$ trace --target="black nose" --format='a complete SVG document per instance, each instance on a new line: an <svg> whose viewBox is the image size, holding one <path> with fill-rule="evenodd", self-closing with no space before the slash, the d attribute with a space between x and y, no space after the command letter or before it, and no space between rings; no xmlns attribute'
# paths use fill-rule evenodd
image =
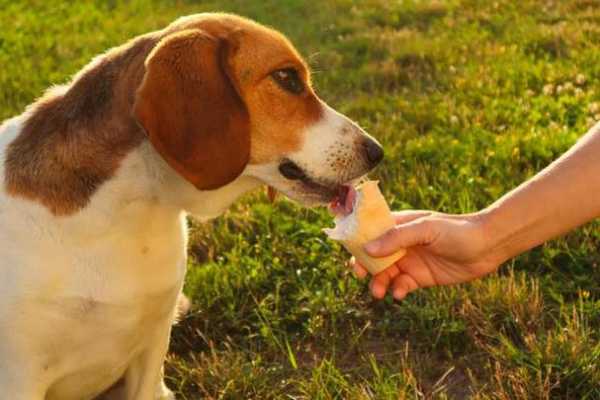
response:
<svg viewBox="0 0 600 400"><path fill-rule="evenodd" d="M366 157L371 167L374 167L381 162L384 156L383 148L379 144L373 140L367 139L363 144L366 153Z"/></svg>
<svg viewBox="0 0 600 400"><path fill-rule="evenodd" d="M306 176L304 171L295 163L289 160L284 160L279 166L279 170L282 175L286 178L292 180L298 180L302 179Z"/></svg>

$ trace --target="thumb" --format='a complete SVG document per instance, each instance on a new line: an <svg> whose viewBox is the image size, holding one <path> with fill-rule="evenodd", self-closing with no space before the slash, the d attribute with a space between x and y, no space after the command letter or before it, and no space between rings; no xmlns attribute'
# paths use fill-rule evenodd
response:
<svg viewBox="0 0 600 400"><path fill-rule="evenodd" d="M432 233L431 224L425 219L421 219L400 225L394 227L378 238L366 244L364 248L369 255L376 257L384 257L392 254L400 249L419 245L428 244L433 236Z"/></svg>

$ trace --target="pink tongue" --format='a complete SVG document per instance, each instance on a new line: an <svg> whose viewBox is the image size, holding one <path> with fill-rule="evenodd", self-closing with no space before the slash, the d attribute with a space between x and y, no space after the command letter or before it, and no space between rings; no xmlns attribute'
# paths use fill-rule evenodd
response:
<svg viewBox="0 0 600 400"><path fill-rule="evenodd" d="M344 210L345 214L349 214L352 213L356 196L356 190L351 186L348 188L348 192L346 196L344 206Z"/></svg>

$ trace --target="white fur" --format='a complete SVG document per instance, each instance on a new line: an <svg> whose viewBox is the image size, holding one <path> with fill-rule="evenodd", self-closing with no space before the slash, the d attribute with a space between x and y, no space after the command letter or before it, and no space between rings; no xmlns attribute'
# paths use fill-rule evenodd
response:
<svg viewBox="0 0 600 400"><path fill-rule="evenodd" d="M321 185L331 187L352 181L363 176L371 168L364 158L362 144L366 140L377 141L369 135L348 118L322 102L322 117L315 123L307 127L304 136L304 143L300 149L292 153L281 156L291 160L303 169L312 180ZM279 173L278 168L281 159L270 163L249 166L246 171L249 176L253 176L281 191L287 196L308 206L322 204L327 201L318 191L311 190L299 181L289 181Z"/></svg>
<svg viewBox="0 0 600 400"><path fill-rule="evenodd" d="M333 183L346 182L349 178L365 174L364 160L356 154L362 150L356 148L366 139L375 140L348 118L325 104L323 104L323 117L316 123L308 128L304 145L299 151L288 156L306 171L309 176L316 177L324 183ZM337 157L345 168L340 168L335 162Z"/></svg>
<svg viewBox="0 0 600 400"><path fill-rule="evenodd" d="M104 391L120 378L125 376L125 384L113 398L130 400L165 399L173 398L162 382L162 365L167 349L176 298L181 290L185 273L187 236L185 212L191 212L203 221L218 216L239 196L265 182L307 204L324 201L300 183L286 180L277 172L278 163L248 166L245 172L232 183L213 191L199 191L176 174L147 142L125 157L114 177L102 185L83 209L69 216L56 217L38 202L8 195L0 182L0 325L0 397L16 400L74 400L91 399ZM292 154L281 154L304 168L315 181L325 184L342 183L350 177L362 175L368 170L354 153L359 150L355 142L367 135L345 117L325 106L322 121L308 127L303 148ZM4 156L8 145L19 134L27 114L4 123L0 128L0 179L4 179ZM341 151L348 160L346 169L334 168L330 156Z"/></svg>
<svg viewBox="0 0 600 400"><path fill-rule="evenodd" d="M72 216L56 217L39 203L7 195L0 181L0 262L3 278L0 283L0 399L9 392L11 399L81 400L93 398L122 376L126 376L126 399L170 398L162 383L161 368L167 348L176 299L181 289L185 272L187 235L184 210L195 211L201 219L212 218L224 211L239 195L259 185L255 178L243 177L218 190L201 193L175 174L147 143L126 156L114 178L103 184L85 208ZM0 129L0 176L4 176L4 155L7 146L19 133L23 118L6 121Z"/></svg>

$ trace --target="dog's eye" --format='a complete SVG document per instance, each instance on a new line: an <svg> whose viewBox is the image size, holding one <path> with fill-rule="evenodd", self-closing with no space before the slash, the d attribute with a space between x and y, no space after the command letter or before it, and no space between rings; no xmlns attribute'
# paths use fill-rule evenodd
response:
<svg viewBox="0 0 600 400"><path fill-rule="evenodd" d="M304 90L304 85L300 78L299 79L298 73L295 69L291 68L287 68L283 69L277 70L270 74L280 87L289 92L295 94L301 94Z"/></svg>

